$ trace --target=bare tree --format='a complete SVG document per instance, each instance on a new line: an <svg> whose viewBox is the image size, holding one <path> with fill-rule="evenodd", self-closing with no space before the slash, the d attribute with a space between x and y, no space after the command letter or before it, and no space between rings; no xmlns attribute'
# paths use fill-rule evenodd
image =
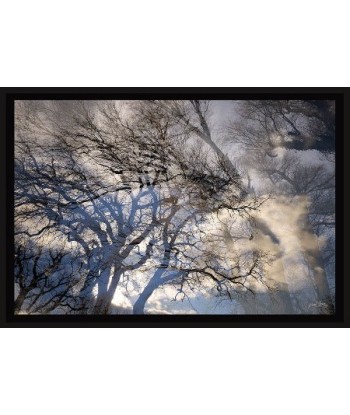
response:
<svg viewBox="0 0 350 415"><path fill-rule="evenodd" d="M208 242L207 233L200 229L200 224L204 222L207 228L206 216L224 210L248 218L251 211L257 210L262 201L250 198L244 189L237 170L230 159L220 149L212 139L208 116L210 108L208 101L165 101L167 102L152 102L152 108L158 108L148 113L143 112L143 116L152 118L154 123L154 113L165 113L176 127L180 125L187 140L186 149L176 156L181 173L182 182L179 187L185 189L186 201L179 202L179 194L171 200L175 203L171 208L171 212L162 231L163 249L160 261L162 267L156 270L135 303L134 312L139 314L144 312L146 302L157 288L167 284L179 286L178 293L185 295L185 287L192 291L198 286L203 286L203 280L213 282L219 293L232 299L231 292L239 286L249 291L248 284L250 279L261 279L264 253L257 249L248 255L242 252L238 255L231 247L227 248L227 229L216 233L216 244L223 244L221 254L217 253L214 260L214 251ZM178 216L186 218L179 221ZM187 211L184 217L184 205ZM169 225L173 230L169 233ZM215 267L210 261L215 261Z"/></svg>
<svg viewBox="0 0 350 415"><path fill-rule="evenodd" d="M333 304L332 297L325 272L326 268L319 241L323 238L332 239L332 228L334 224L334 168L330 162L335 147L334 130L334 103L330 101L247 101L239 105L241 120L228 126L228 139L242 145L246 150L246 162L266 180L268 190L276 194L288 196L291 204L302 200L309 206L308 210L301 218L299 240L304 253L305 260L312 276L311 280L315 288L322 312L333 312ZM307 150L318 150L318 159L315 163L315 153L312 160L302 160L302 153L296 151ZM326 227L331 232L324 232ZM303 306L300 311L307 311ZM294 307L300 307L294 302ZM328 252L330 247L328 242Z"/></svg>
<svg viewBox="0 0 350 415"><path fill-rule="evenodd" d="M37 314L54 312L75 313L83 313L86 308L85 298L77 294L81 291L82 286L87 279L81 271L82 263L81 258L75 257L64 247L60 246L59 249L43 245L40 240L31 238L26 240L17 238L15 257L15 282L17 290L15 301L15 313Z"/></svg>
<svg viewBox="0 0 350 415"><path fill-rule="evenodd" d="M248 200L241 188L237 171L227 161L227 157L218 151L208 156L194 152L193 124L182 125L169 109L156 102L128 102L122 109L113 102L102 102L97 107L77 102L70 104L71 111L62 112L62 104L57 108L52 102L44 103L19 102L16 107L15 196L16 239L27 238L31 241L39 237L48 242L61 240L61 249L66 244L72 253L59 256L50 251L49 256L57 269L51 276L55 284L59 279L59 270L66 269L67 263L75 264L71 273L66 274L61 284L80 306L54 306L67 311L100 314L109 313L112 301L122 276L128 275L137 279L137 270L142 270L151 263L157 249L162 259L155 270L153 281L160 279L181 286L195 276L198 284L202 283L200 275L214 282L221 291L228 283L242 284L249 276L257 277L262 256L258 253L245 257L245 272L233 274L236 264L227 269L207 258L205 241L200 232L193 232L189 225L198 227L211 214L228 209L232 214L245 215L258 206L257 200ZM20 262L28 263L38 257L37 264L41 263L42 251L20 255ZM32 275L50 274L53 264L40 267L30 266ZM189 103L199 118L200 129L207 125L200 117L200 103ZM150 282L143 296L149 298L149 288L161 285ZM192 248L180 262L184 246ZM22 291L21 297L29 295L29 291ZM52 309L41 307L41 313ZM72 288L71 281L79 281ZM213 142L210 147L216 149Z"/></svg>

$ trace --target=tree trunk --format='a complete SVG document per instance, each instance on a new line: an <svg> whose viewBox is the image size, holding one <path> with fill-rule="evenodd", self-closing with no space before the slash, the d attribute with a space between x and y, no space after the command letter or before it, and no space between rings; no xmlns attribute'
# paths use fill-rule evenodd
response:
<svg viewBox="0 0 350 415"><path fill-rule="evenodd" d="M163 282L161 278L163 274L165 271L165 269L158 269L148 283L134 304L133 309L133 314L144 314L144 310L146 303L156 289L163 284Z"/></svg>
<svg viewBox="0 0 350 415"><path fill-rule="evenodd" d="M106 299L108 291L108 285L111 273L111 269L112 267L113 266L109 265L102 271L97 281L98 292L97 295L96 302L93 309L92 313L95 314L108 314L104 312L104 311L106 307Z"/></svg>
<svg viewBox="0 0 350 415"><path fill-rule="evenodd" d="M110 274L112 266L108 266L101 274L98 281L98 293L95 305L93 309L93 314L108 314L109 307L113 298L116 289L119 282L120 274L118 278L118 272L114 272L109 288L108 287L109 280L110 278Z"/></svg>

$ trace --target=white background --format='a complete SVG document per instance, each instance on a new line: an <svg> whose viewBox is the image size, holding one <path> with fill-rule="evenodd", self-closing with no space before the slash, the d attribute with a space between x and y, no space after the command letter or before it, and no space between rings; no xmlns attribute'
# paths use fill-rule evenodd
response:
<svg viewBox="0 0 350 415"><path fill-rule="evenodd" d="M0 78L1 86L339 86L349 86L348 33L346 2L336 1L212 1L72 1L13 1L0 4L1 25ZM252 414L319 414L344 413L349 406L346 387L349 370L349 330L327 329L52 329L1 329L0 349L1 409L6 414L131 414L219 414L223 413Z"/></svg>

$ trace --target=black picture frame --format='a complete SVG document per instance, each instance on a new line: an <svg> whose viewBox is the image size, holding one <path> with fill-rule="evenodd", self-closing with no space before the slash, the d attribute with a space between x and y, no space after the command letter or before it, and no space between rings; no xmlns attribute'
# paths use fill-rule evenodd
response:
<svg viewBox="0 0 350 415"><path fill-rule="evenodd" d="M346 262L346 241L348 222L345 213L349 211L345 196L347 191L344 177L349 177L349 164L346 157L349 145L346 139L349 135L349 123L350 105L349 88L323 88L4 88L0 89L1 120L0 124L1 132L1 187L2 191L1 204L1 310L1 325L5 327L349 327L349 268ZM331 99L336 101L336 310L334 315L141 315L26 315L14 315L13 298L13 278L14 232L13 228L14 136L14 101L21 99L41 100L82 99L86 100L109 99L302 99Z"/></svg>

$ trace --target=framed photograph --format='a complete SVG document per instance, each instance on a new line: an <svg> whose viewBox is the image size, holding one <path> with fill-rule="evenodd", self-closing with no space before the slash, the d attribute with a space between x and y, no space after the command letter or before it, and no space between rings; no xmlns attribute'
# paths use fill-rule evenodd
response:
<svg viewBox="0 0 350 415"><path fill-rule="evenodd" d="M348 291L344 268L344 117L347 90L340 88L31 88L8 88L1 91L3 178L7 193L3 199L4 239L7 262L2 274L3 324L7 326L128 327L343 326L347 324L345 296Z"/></svg>

